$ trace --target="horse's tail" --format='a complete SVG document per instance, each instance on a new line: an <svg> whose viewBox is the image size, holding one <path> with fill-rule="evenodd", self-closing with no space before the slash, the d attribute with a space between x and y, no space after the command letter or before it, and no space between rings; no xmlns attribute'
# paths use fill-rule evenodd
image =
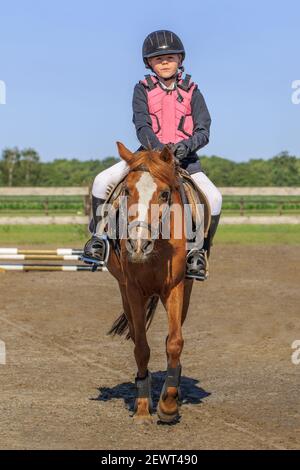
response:
<svg viewBox="0 0 300 470"><path fill-rule="evenodd" d="M126 340L129 340L131 338L129 330L128 321L126 317L125 313L122 313L116 320L107 334L113 336L117 335L121 336L126 333ZM148 330L150 326L154 316L159 299L159 295L153 295L148 301L146 309L146 330Z"/></svg>

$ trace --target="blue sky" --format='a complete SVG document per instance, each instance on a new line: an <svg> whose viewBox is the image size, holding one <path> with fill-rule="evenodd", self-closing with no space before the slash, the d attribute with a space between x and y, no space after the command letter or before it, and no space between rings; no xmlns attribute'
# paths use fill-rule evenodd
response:
<svg viewBox="0 0 300 470"><path fill-rule="evenodd" d="M115 141L120 140L130 149L136 150L138 143L133 125L131 105L133 86L146 72L140 55L144 37L151 31L165 28L175 31L183 40L186 50L185 70L191 74L205 97L212 119L210 143L198 154L217 155L237 161L253 158L270 158L284 149L300 157L300 105L292 104L292 82L300 79L299 57L300 31L300 0L221 0L159 1L143 2L134 0L109 2L90 0L81 1L71 0L17 0L0 1L0 79L6 83L6 105L0 105L0 150L7 146L34 147L45 161L57 158L103 158L110 155L118 156Z"/></svg>

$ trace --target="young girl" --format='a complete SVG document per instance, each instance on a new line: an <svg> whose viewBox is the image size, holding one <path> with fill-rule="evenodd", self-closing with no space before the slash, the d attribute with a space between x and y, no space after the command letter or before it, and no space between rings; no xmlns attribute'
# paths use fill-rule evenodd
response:
<svg viewBox="0 0 300 470"><path fill-rule="evenodd" d="M182 64L185 58L185 50L180 38L173 32L165 30L160 30L147 35L143 45L143 58L146 68L151 69L154 75L145 75L145 79L135 85L133 97L133 122L136 128L137 137L141 144L138 151L151 147L156 150L162 150L165 144L172 144L175 157L179 160L181 167L187 170L193 179L206 195L211 207L212 218L209 236L205 239L203 249L191 249L187 256L187 277L202 280L207 278L207 258L212 240L215 234L219 221L222 203L222 197L220 192L203 172L196 151L205 146L209 141L211 119L203 96L195 83L191 82L191 76L187 74L183 80L182 76L183 68ZM96 228L99 221L99 209L106 199L106 190L109 185L115 185L126 173L128 169L126 162L122 160L116 164L97 175L92 188L93 236L85 245L84 252L85 256L100 261L104 261L107 250L107 238L96 232Z"/></svg>

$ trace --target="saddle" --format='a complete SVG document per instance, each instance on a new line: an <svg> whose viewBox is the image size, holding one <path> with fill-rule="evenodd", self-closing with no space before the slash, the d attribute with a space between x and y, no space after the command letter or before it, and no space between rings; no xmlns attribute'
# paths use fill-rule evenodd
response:
<svg viewBox="0 0 300 470"><path fill-rule="evenodd" d="M199 205L201 204L204 210L204 237L207 237L211 221L211 209L207 198L203 191L198 186L191 177L187 171L177 166L176 168L177 172L180 192L183 204L189 204L192 212L192 220L195 227L202 218L203 214L199 212ZM126 174L116 185L109 187L107 191L107 197L102 209L102 214L106 213L109 218L110 213L108 209L108 204L117 214L120 204L120 197L123 191L123 183L127 176ZM99 229L104 231L107 224L107 219L103 216L102 220L103 226Z"/></svg>
<svg viewBox="0 0 300 470"><path fill-rule="evenodd" d="M199 211L199 204L203 205L204 213L204 236L207 237L211 222L211 211L209 203L207 198L203 191L198 186L191 177L189 173L185 170L179 167L178 167L177 171L179 176L179 184L181 188L183 186L184 194L181 193L182 202L186 203L186 199L190 206L192 210L192 219L195 226L197 226L197 221L201 220L202 215Z"/></svg>

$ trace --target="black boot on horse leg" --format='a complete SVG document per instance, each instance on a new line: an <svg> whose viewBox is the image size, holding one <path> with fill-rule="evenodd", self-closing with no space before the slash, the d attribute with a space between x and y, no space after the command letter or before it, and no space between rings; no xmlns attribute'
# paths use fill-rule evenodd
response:
<svg viewBox="0 0 300 470"><path fill-rule="evenodd" d="M167 371L166 378L162 389L158 406L157 413L159 418L162 422L169 423L176 422L179 417L179 412L178 408L181 403L180 381L181 377L181 366L179 363L174 369L168 366Z"/></svg>
<svg viewBox="0 0 300 470"><path fill-rule="evenodd" d="M87 263L104 264L107 262L109 251L109 243L106 233L97 233L97 228L102 220L104 216L101 212L106 199L101 199L96 197L92 195L92 211L93 217L90 223L89 229L93 235L87 242L85 245L82 260Z"/></svg>
<svg viewBox="0 0 300 470"><path fill-rule="evenodd" d="M136 398L134 406L134 413L133 418L135 423L140 424L151 424L153 421L151 416L148 415L153 412L152 389L152 377L150 372L148 369L146 377L142 378L138 377L138 375L135 379L136 393ZM139 414L136 413L139 409ZM144 413L142 412L144 408Z"/></svg>
<svg viewBox="0 0 300 470"><path fill-rule="evenodd" d="M136 398L134 408L133 420L135 424L152 424L153 420L151 414L153 412L152 391L151 385L152 379L151 374L147 367L150 355L150 350L147 342L139 341L138 335L137 333L135 340L135 355L138 368L138 373L135 380L136 390ZM146 371L142 377L142 370ZM136 325L135 326L135 330L137 330Z"/></svg>
<svg viewBox="0 0 300 470"><path fill-rule="evenodd" d="M135 424L151 424L153 420L151 415L153 407L151 393L151 375L148 369L148 367L150 356L150 348L147 340L146 327L146 303L144 297L135 285L127 286L126 292L132 314L132 320L134 332L134 354L137 366L137 376L135 381L136 385L136 398L134 410L133 420Z"/></svg>
<svg viewBox="0 0 300 470"><path fill-rule="evenodd" d="M167 368L167 372L165 381L163 386L158 405L157 412L160 421L167 423L176 423L179 418L180 392L180 383L181 371L180 358L183 348L184 342L182 334L183 310L186 305L184 301L185 293L185 283L184 279L174 287L160 297L168 315L169 330L166 340Z"/></svg>

